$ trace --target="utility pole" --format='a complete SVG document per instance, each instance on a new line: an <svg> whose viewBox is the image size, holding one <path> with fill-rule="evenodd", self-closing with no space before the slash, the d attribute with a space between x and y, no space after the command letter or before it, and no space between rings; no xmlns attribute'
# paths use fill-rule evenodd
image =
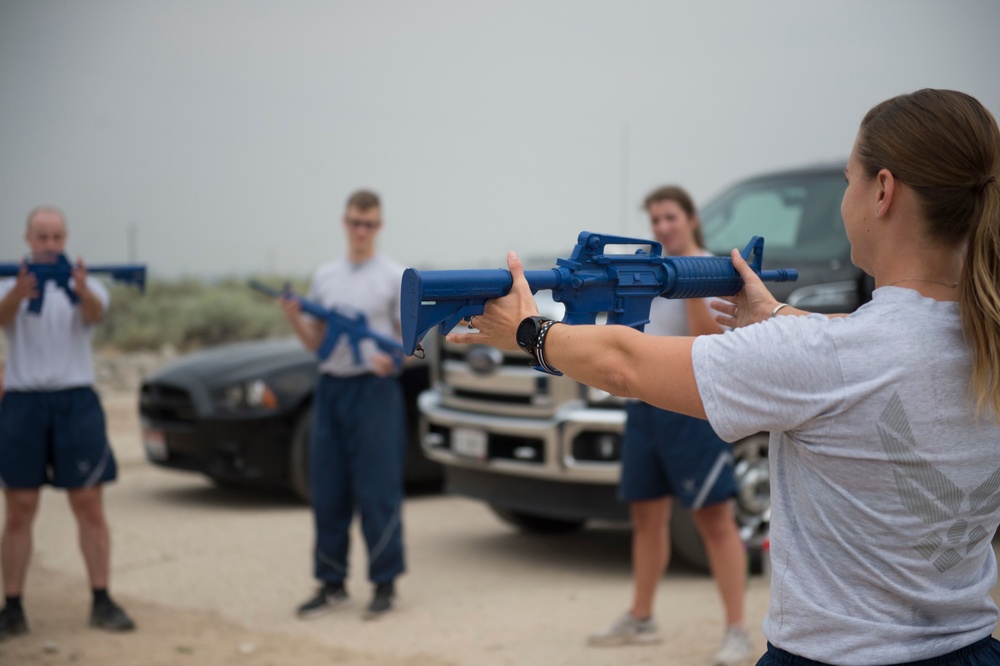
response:
<svg viewBox="0 0 1000 666"><path fill-rule="evenodd" d="M629 127L627 123L622 126L621 145L620 182L621 214L621 235L628 236L629 203L628 196L629 136Z"/></svg>
<svg viewBox="0 0 1000 666"><path fill-rule="evenodd" d="M135 263L137 260L137 222L132 221L127 228L127 236L128 258L129 263Z"/></svg>

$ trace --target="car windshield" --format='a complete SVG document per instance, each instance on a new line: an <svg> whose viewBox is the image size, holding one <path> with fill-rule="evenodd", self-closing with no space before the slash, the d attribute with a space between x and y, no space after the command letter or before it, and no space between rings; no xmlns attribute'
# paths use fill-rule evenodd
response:
<svg viewBox="0 0 1000 666"><path fill-rule="evenodd" d="M726 191L702 209L701 218L707 249L715 255L727 255L733 247L743 249L753 235L765 238L764 258L769 265L790 261L821 261L843 258L849 253L849 246L840 211L840 205L846 185L842 173L832 171L827 173L807 174L743 183Z"/></svg>

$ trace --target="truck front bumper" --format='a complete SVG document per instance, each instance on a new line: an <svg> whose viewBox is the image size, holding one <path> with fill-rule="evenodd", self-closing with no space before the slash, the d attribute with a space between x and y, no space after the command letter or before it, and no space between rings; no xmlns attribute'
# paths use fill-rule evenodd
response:
<svg viewBox="0 0 1000 666"><path fill-rule="evenodd" d="M486 414L448 408L442 405L440 395L432 390L421 393L418 401L421 417L421 438L425 455L451 469L458 468L492 474L549 481L561 484L574 483L613 487L617 485L620 469L620 444L625 422L624 410L592 408L580 402L567 405L550 418L526 418Z"/></svg>
<svg viewBox="0 0 1000 666"><path fill-rule="evenodd" d="M617 484L603 484L556 481L539 478L498 474L488 470L459 466L446 466L445 471L445 491L480 500L492 506L531 515L567 520L590 520L629 521L628 505L617 499Z"/></svg>

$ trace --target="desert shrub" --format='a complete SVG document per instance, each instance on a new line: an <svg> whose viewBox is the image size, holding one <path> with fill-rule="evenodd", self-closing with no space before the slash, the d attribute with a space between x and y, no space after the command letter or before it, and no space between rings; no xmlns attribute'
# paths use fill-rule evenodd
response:
<svg viewBox="0 0 1000 666"><path fill-rule="evenodd" d="M127 351L154 350L170 347L182 351L229 342L269 337L292 333L280 309L273 300L250 289L245 280L232 278L215 282L186 278L172 281L154 279L148 283L144 294L129 286L111 284L111 304L104 321L95 335L95 344ZM305 280L269 277L260 280L277 287L288 281L301 294L306 287Z"/></svg>

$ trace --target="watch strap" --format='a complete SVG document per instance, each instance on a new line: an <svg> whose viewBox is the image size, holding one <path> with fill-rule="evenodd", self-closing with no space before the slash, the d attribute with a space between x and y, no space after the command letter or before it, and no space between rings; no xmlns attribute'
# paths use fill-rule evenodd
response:
<svg viewBox="0 0 1000 666"><path fill-rule="evenodd" d="M530 339L523 339L521 335L517 336L518 346L531 357L532 368L548 374L559 375L563 374L553 368L545 362L543 351L544 341L547 334L552 325L560 323L548 318L539 316L534 316L524 319L519 327L519 334L521 328L530 323L533 328Z"/></svg>

